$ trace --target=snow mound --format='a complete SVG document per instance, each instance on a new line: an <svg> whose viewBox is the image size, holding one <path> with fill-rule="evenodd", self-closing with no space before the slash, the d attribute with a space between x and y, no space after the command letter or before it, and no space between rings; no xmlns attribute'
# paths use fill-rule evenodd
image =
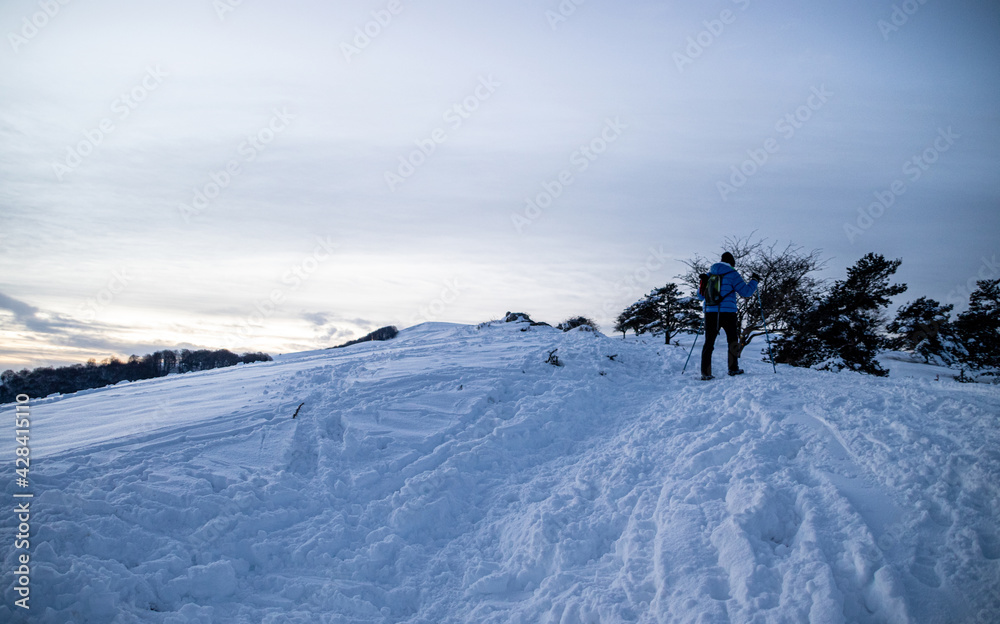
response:
<svg viewBox="0 0 1000 624"><path fill-rule="evenodd" d="M430 323L402 331L394 340L280 357L272 362L152 380L32 402L32 622L269 622L376 623L503 622L580 624L602 622L993 622L1000 611L1000 388L919 378L878 378L795 369L744 359L747 375L705 383L679 372L688 353L682 348L517 323L470 326ZM7 512L0 523L6 569L15 570L15 515ZM27 621L8 582L0 621ZM13 466L13 444L6 444L1 459ZM563 367L544 363L555 348ZM11 478L6 487L8 501L17 490Z"/></svg>

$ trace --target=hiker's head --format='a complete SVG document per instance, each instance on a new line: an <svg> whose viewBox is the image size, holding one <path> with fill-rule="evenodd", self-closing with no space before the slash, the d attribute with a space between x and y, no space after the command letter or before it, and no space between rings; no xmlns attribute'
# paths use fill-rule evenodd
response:
<svg viewBox="0 0 1000 624"><path fill-rule="evenodd" d="M729 252L724 252L721 257L721 261L728 264L732 267L735 267L735 259L733 255Z"/></svg>

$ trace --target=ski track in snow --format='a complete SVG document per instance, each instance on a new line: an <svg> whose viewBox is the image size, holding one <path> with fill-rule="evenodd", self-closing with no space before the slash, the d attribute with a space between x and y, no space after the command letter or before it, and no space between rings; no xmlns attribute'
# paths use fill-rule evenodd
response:
<svg viewBox="0 0 1000 624"><path fill-rule="evenodd" d="M560 623L637 622L990 623L1000 621L1000 390L992 387L779 368L744 357L748 375L705 383L679 373L687 350L660 344L515 324L474 327L435 323L404 330L395 341L280 357L275 362L135 383L32 402L32 622L253 622ZM13 513L0 522L6 570L15 569ZM8 574L0 620L20 622ZM563 368L544 364L547 353L557 347ZM11 444L0 458L12 466Z"/></svg>

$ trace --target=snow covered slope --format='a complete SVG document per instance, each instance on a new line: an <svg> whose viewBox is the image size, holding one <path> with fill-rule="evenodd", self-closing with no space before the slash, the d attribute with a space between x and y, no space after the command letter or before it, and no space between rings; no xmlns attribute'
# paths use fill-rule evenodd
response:
<svg viewBox="0 0 1000 624"><path fill-rule="evenodd" d="M1000 388L915 378L883 379L778 367L744 358L747 375L705 383L680 372L687 350L660 344L512 323L481 328L437 323L404 330L395 341L280 357L273 362L146 381L32 402L32 622L506 623L687 622L996 622L1000 616ZM0 526L5 575L0 622L24 620L11 592L15 517L5 511ZM0 460L13 469L11 430ZM6 501L16 492L12 474L5 485ZM563 367L544 363L553 348Z"/></svg>

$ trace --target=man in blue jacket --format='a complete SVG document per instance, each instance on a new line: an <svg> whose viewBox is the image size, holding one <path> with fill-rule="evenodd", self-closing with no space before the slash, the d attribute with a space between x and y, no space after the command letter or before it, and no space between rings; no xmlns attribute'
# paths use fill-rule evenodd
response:
<svg viewBox="0 0 1000 624"><path fill-rule="evenodd" d="M712 356L715 341L721 329L725 330L728 346L728 375L737 375L745 373L738 365L738 360L741 350L739 339L739 325L737 317L737 294L746 298L752 296L756 291L760 279L755 272L746 283L735 269L735 260L731 252L722 253L721 261L711 266L710 274L722 275L721 294L722 298L720 304L715 306L704 305L705 329L705 342L703 347L701 364L702 380L712 380ZM699 299L705 299L699 292Z"/></svg>

